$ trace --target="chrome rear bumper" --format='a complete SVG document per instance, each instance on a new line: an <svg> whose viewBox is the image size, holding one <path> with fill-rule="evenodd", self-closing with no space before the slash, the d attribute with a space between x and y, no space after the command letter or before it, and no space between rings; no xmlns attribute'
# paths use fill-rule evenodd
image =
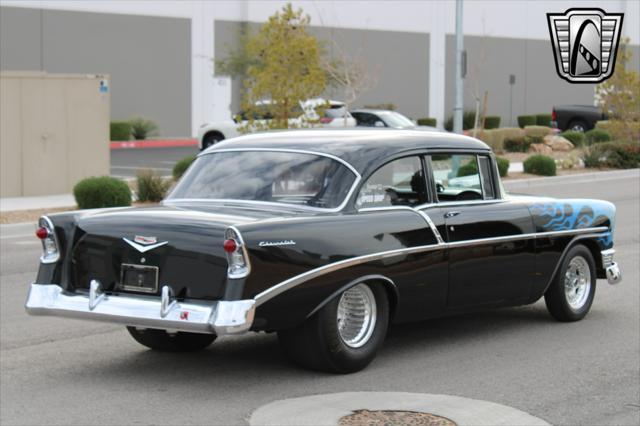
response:
<svg viewBox="0 0 640 426"><path fill-rule="evenodd" d="M149 296L125 295L109 295L101 293L99 283L92 281L90 293L81 293L67 292L56 284L31 284L25 307L27 312L32 315L46 315L111 322L132 326L221 335L241 333L249 330L253 322L255 310L255 300L221 301L204 302L198 301L181 302L172 299L168 286L164 287L161 298Z"/></svg>
<svg viewBox="0 0 640 426"><path fill-rule="evenodd" d="M601 252L602 258L602 264L605 269L606 274L606 278L609 284L615 284L619 283L622 279L622 274L621 270L618 265L613 259L615 253L615 249L609 249Z"/></svg>

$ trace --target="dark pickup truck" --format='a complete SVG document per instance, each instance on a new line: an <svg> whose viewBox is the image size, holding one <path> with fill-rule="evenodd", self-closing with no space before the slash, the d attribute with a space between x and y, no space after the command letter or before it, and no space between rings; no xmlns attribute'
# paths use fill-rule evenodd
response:
<svg viewBox="0 0 640 426"><path fill-rule="evenodd" d="M594 128L597 121L606 120L607 116L599 107L583 105L565 105L563 106L555 106L552 111L552 127L556 127L563 131L568 130L580 131L583 132Z"/></svg>

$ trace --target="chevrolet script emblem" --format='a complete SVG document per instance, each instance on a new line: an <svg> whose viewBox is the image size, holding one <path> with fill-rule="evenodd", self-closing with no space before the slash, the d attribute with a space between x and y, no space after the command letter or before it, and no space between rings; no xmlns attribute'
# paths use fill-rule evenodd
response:
<svg viewBox="0 0 640 426"><path fill-rule="evenodd" d="M158 243L156 237L150 237L140 236L136 235L134 238L134 242L126 238L123 238L124 241L133 247L137 250L142 253L146 252L164 245L168 243L168 241Z"/></svg>
<svg viewBox="0 0 640 426"><path fill-rule="evenodd" d="M557 71L560 77L571 83L599 83L609 78L613 74L623 18L623 13L613 13L609 14L600 9L573 8L568 10L563 14L547 13L548 23Z"/></svg>

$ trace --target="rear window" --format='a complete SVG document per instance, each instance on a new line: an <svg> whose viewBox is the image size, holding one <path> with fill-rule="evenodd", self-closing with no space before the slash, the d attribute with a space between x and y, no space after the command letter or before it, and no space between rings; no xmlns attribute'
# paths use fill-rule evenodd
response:
<svg viewBox="0 0 640 426"><path fill-rule="evenodd" d="M292 152L258 151L241 151L219 152L213 151L198 158L167 199L197 199L257 201L299 205L320 208L335 208L340 206L347 196L356 178L355 174L344 164L334 159L320 155Z"/></svg>

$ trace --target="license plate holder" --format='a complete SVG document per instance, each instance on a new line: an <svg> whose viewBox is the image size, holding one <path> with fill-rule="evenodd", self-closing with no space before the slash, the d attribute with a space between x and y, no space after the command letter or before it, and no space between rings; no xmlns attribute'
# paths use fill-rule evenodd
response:
<svg viewBox="0 0 640 426"><path fill-rule="evenodd" d="M148 293L156 293L158 289L158 283L159 267L154 266L131 264L123 263L121 266L121 276L120 285L123 290Z"/></svg>

